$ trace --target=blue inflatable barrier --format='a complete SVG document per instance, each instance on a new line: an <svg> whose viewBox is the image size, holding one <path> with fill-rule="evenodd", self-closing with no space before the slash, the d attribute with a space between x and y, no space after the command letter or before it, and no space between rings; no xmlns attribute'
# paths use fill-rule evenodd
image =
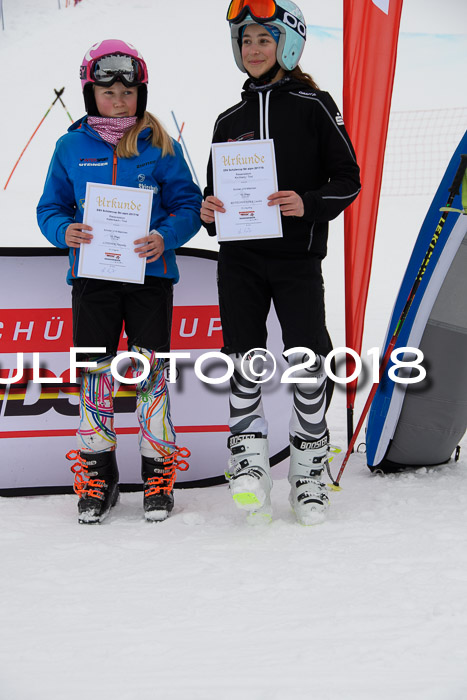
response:
<svg viewBox="0 0 467 700"><path fill-rule="evenodd" d="M371 405L368 419L366 437L367 463L370 470L397 471L409 467L430 466L447 462L467 429L467 215L452 210L448 215L398 337L395 348L415 348L422 351L424 358L421 364L426 371L426 377L421 381L409 384L395 383L388 375L394 364L389 362ZM461 155L467 153L467 131L451 159L422 226L398 294L388 329L384 352L387 348L441 217L441 210L449 198L449 190L461 161ZM400 353L399 359L416 362L414 352ZM461 209L461 196L456 195L451 209ZM414 367L410 376L417 377L419 370ZM405 370L396 370L399 376Z"/></svg>

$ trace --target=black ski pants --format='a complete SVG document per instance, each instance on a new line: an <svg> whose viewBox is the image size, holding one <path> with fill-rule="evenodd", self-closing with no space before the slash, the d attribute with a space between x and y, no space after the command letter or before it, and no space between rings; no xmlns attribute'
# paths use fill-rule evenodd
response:
<svg viewBox="0 0 467 700"><path fill-rule="evenodd" d="M115 355L123 326L128 339L128 347L137 346L158 352L166 352L170 350L173 298L173 281L152 276L146 276L143 284L127 283L103 280L79 278L73 281L72 298L73 324L73 342L75 347L106 347L105 355ZM81 361L92 358L83 354L78 355Z"/></svg>
<svg viewBox="0 0 467 700"><path fill-rule="evenodd" d="M247 248L239 245L221 244L218 262L218 284L220 311L224 341L223 351L228 354L239 353L243 354L254 347L266 347L267 335L266 322L272 301L281 327L284 349L302 345L325 357L332 348L325 322L324 289L321 267L321 258L307 253L288 253Z"/></svg>

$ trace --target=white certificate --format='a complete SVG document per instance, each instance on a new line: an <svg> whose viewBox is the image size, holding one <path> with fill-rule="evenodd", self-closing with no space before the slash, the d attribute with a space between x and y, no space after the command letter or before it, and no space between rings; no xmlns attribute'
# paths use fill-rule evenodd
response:
<svg viewBox="0 0 467 700"><path fill-rule="evenodd" d="M134 283L144 283L146 258L140 258L135 251L134 241L148 235L153 197L152 190L87 182L83 223L91 225L93 238L90 244L81 244L80 249L78 276Z"/></svg>
<svg viewBox="0 0 467 700"><path fill-rule="evenodd" d="M272 139L237 142L238 141L212 144L212 155L214 190L214 195L222 201L227 212L223 213L214 212L218 241L226 241L282 237L280 206L268 206L268 196L278 191L274 144Z"/></svg>

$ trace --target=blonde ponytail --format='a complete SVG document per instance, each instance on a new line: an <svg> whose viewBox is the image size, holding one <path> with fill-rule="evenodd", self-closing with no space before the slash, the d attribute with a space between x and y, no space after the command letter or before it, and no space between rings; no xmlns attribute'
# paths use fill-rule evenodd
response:
<svg viewBox="0 0 467 700"><path fill-rule="evenodd" d="M117 145L116 154L118 158L130 158L139 154L137 143L139 134L146 128L150 128L152 132L151 145L162 149L162 157L169 155L174 155L174 151L172 139L157 118L149 112L145 111L143 116L130 130L126 132Z"/></svg>

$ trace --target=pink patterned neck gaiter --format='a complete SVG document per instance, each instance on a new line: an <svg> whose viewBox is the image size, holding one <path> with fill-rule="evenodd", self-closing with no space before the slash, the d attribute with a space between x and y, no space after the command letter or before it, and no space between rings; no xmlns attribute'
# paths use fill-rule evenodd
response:
<svg viewBox="0 0 467 700"><path fill-rule="evenodd" d="M134 126L138 120L138 116L128 117L116 117L118 118L89 116L87 120L88 124L106 141L116 146L126 132Z"/></svg>

